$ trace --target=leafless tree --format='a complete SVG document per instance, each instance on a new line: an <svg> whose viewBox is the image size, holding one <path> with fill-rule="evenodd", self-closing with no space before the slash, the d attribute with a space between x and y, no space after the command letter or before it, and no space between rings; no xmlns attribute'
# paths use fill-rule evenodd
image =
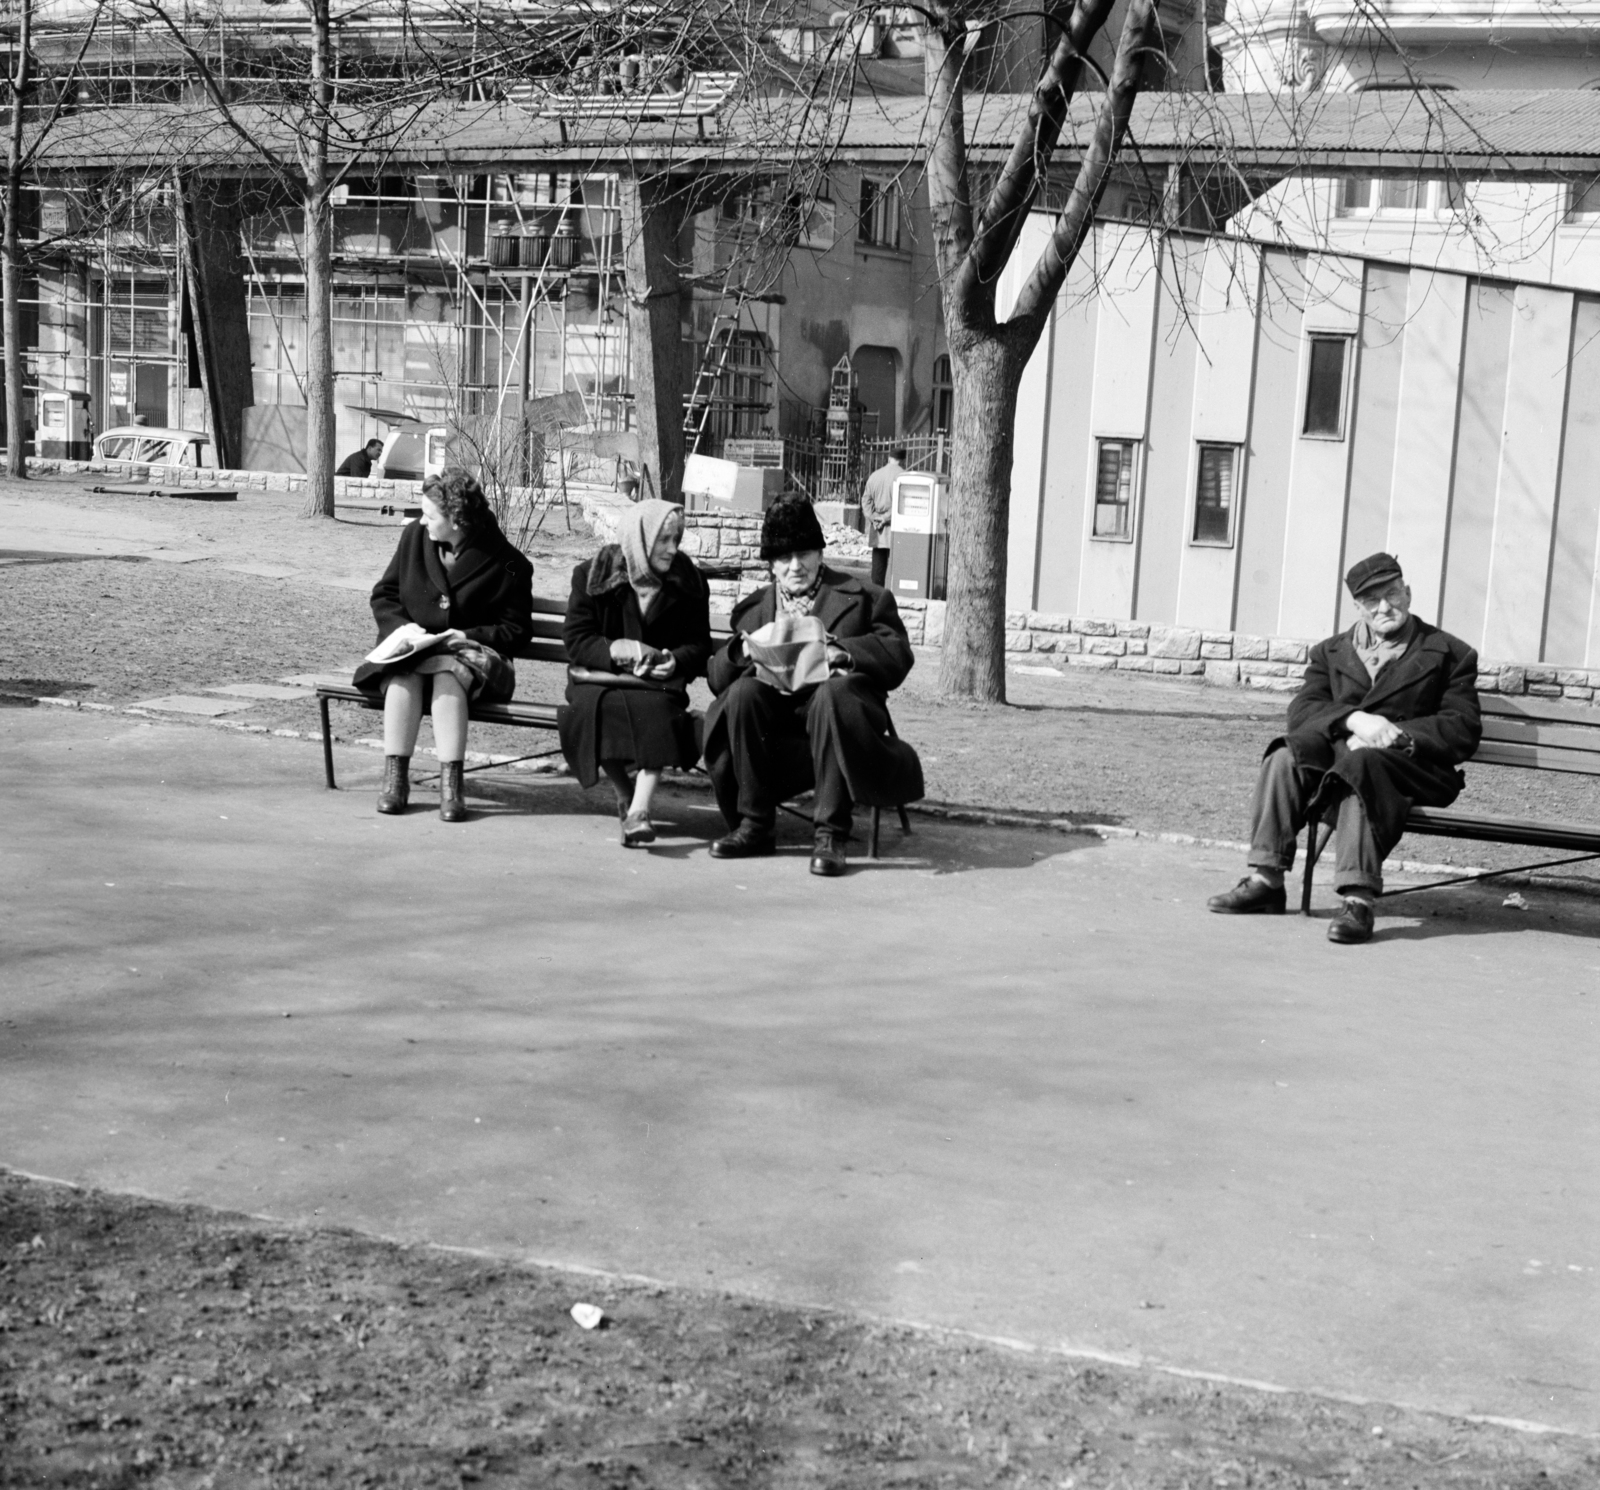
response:
<svg viewBox="0 0 1600 1490"><path fill-rule="evenodd" d="M67 106L102 15L102 5L98 1L85 21L76 55L64 69L41 68L34 51L35 0L17 0L13 23L0 27L12 39L10 65L3 74L8 108L3 214L0 224L0 316L3 320L6 430L7 434L6 474L15 480L27 477L24 357L21 311L22 282L30 253L22 240L23 195L35 164ZM42 108L35 104L42 89L47 93Z"/></svg>

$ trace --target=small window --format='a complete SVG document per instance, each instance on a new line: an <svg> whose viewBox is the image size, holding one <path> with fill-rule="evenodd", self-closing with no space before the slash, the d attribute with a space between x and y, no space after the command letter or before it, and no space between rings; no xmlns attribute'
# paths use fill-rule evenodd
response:
<svg viewBox="0 0 1600 1490"><path fill-rule="evenodd" d="M901 245L901 196L899 184L862 177L860 192L860 212L858 224L858 242L864 245L897 250Z"/></svg>
<svg viewBox="0 0 1600 1490"><path fill-rule="evenodd" d="M1344 438L1344 412L1348 337L1313 335L1310 339L1308 372L1302 433L1307 436L1336 439Z"/></svg>
<svg viewBox="0 0 1600 1490"><path fill-rule="evenodd" d="M1336 211L1339 216L1347 216L1363 214L1371 210L1373 193L1376 182L1370 177L1345 176L1339 179Z"/></svg>
<svg viewBox="0 0 1600 1490"><path fill-rule="evenodd" d="M1131 513L1137 443L1132 441L1099 440L1092 537L1129 541L1132 535Z"/></svg>
<svg viewBox="0 0 1600 1490"><path fill-rule="evenodd" d="M935 358L933 366L932 410L932 426L935 432L948 432L953 426L953 382L951 361L948 355L942 355Z"/></svg>
<svg viewBox="0 0 1600 1490"><path fill-rule="evenodd" d="M1234 521L1237 472L1239 463L1239 447L1235 445L1201 443L1199 447L1198 471L1192 542L1205 545L1231 546L1234 540Z"/></svg>
<svg viewBox="0 0 1600 1490"><path fill-rule="evenodd" d="M1415 177L1410 179L1389 177L1382 179L1379 185L1379 207L1385 211L1416 213L1425 195L1424 183Z"/></svg>
<svg viewBox="0 0 1600 1490"><path fill-rule="evenodd" d="M1569 202L1567 214L1569 218L1586 218L1600 215L1600 178L1588 181L1582 181L1572 184L1569 189Z"/></svg>

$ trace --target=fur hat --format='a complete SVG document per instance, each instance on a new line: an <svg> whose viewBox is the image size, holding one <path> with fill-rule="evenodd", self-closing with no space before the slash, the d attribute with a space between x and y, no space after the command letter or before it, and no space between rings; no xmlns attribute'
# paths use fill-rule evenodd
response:
<svg viewBox="0 0 1600 1490"><path fill-rule="evenodd" d="M785 498L774 502L764 514L759 558L770 561L795 552L820 551L825 548L825 538L811 502L803 498Z"/></svg>

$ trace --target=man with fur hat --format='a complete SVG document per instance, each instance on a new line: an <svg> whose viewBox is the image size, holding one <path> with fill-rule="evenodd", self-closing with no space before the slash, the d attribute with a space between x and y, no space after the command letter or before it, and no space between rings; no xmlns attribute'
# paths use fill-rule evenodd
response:
<svg viewBox="0 0 1600 1490"><path fill-rule="evenodd" d="M1457 767L1473 755L1481 736L1476 653L1467 644L1411 614L1411 594L1395 557L1377 552L1353 565L1345 578L1358 614L1352 628L1311 648L1304 684L1289 705L1287 733L1269 744L1255 788L1249 874L1232 890L1209 900L1211 911L1230 914L1283 913L1286 905L1284 874L1294 863L1297 833L1310 817L1336 816L1335 886L1344 906L1329 928L1329 940L1338 943L1366 943L1373 934L1375 898L1382 893L1382 863L1401 838L1411 806L1445 807L1455 800L1465 782Z"/></svg>
<svg viewBox="0 0 1600 1490"><path fill-rule="evenodd" d="M883 807L904 805L923 796L922 766L913 748L893 736L886 696L907 676L915 660L893 597L884 589L823 564L824 537L810 501L790 498L775 502L764 516L760 556L772 565L773 582L742 600L732 613L733 638L712 659L706 677L716 697L705 719L705 758L729 832L711 845L716 858L746 858L774 853L777 804L809 788L814 788L814 841L810 872L828 877L843 874L854 802ZM743 639L781 616L816 616L827 632L828 678L788 694L757 676Z"/></svg>

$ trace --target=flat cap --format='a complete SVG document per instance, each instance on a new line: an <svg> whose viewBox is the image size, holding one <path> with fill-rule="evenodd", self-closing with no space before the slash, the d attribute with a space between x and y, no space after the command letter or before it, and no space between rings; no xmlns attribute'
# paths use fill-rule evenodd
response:
<svg viewBox="0 0 1600 1490"><path fill-rule="evenodd" d="M1395 557L1385 552L1378 552L1360 560L1349 569L1346 576L1346 582L1352 596L1357 596L1380 585L1385 585L1403 577L1401 566Z"/></svg>

